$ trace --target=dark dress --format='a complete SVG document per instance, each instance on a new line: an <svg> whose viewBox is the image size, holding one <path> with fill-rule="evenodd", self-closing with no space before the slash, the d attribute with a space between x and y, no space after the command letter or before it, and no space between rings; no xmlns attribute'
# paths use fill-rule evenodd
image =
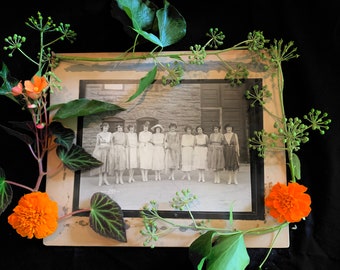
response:
<svg viewBox="0 0 340 270"><path fill-rule="evenodd" d="M219 171L224 169L225 163L223 152L223 145L224 139L223 134L219 133L212 133L209 138L208 155L207 160L208 158L208 169L211 170L215 171Z"/></svg>
<svg viewBox="0 0 340 270"><path fill-rule="evenodd" d="M235 171L239 169L239 158L237 149L238 147L238 141L235 133L233 133L231 138L229 144L225 137L225 146L224 150L225 162L225 169L229 171Z"/></svg>

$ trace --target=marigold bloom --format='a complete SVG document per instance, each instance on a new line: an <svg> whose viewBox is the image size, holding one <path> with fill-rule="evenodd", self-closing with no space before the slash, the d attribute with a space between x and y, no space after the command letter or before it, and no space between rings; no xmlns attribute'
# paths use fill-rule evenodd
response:
<svg viewBox="0 0 340 270"><path fill-rule="evenodd" d="M40 97L43 90L48 87L48 83L45 77L41 77L36 75L34 75L32 81L27 80L24 82L25 86L26 94L32 99L37 99Z"/></svg>
<svg viewBox="0 0 340 270"><path fill-rule="evenodd" d="M23 90L23 86L21 82L20 82L10 90L12 90L12 92L13 96L17 96L22 94Z"/></svg>
<svg viewBox="0 0 340 270"><path fill-rule="evenodd" d="M307 191L306 187L297 183L288 183L288 185L277 183L272 188L269 195L265 198L265 204L269 209L269 214L275 218L276 218L278 222L298 222L309 214L311 210L310 206L311 202L310 195L303 193Z"/></svg>
<svg viewBox="0 0 340 270"><path fill-rule="evenodd" d="M30 239L34 237L40 239L48 236L55 232L57 228L58 224L58 207L56 202L51 200L50 199L47 193L41 192L33 192L22 196L17 205L14 209L12 214L8 218L9 223L22 237L26 237Z"/></svg>

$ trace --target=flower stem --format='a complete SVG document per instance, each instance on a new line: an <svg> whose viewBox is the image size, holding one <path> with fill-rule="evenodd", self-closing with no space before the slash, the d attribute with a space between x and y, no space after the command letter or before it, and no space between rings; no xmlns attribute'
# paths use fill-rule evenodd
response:
<svg viewBox="0 0 340 270"><path fill-rule="evenodd" d="M9 184L17 186L28 190L33 192L35 190L25 185L9 180L5 180L5 182L7 182Z"/></svg>
<svg viewBox="0 0 340 270"><path fill-rule="evenodd" d="M277 238L281 231L282 227L280 227L277 232L274 238L268 251L265 258L264 258L262 262L259 266L259 269L262 269L262 267L267 260L270 255L273 248L275 242Z"/></svg>
<svg viewBox="0 0 340 270"><path fill-rule="evenodd" d="M75 211L74 211L70 213L60 217L58 220L59 221L63 220L67 218L76 214L87 212L89 212L92 210L90 209L80 209Z"/></svg>

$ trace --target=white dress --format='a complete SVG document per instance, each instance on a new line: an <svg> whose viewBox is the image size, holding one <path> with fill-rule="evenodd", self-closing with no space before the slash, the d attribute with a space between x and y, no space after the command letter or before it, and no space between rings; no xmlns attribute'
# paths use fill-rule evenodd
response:
<svg viewBox="0 0 340 270"><path fill-rule="evenodd" d="M181 170L184 171L188 172L192 171L193 167L193 154L194 148L195 136L191 134L184 134L182 135L181 144Z"/></svg>
<svg viewBox="0 0 340 270"><path fill-rule="evenodd" d="M165 135L162 133L154 133L152 136L153 149L152 162L152 170L164 170L165 168L165 158L164 139Z"/></svg>
<svg viewBox="0 0 340 270"><path fill-rule="evenodd" d="M151 143L152 135L153 134L149 131L141 131L139 134L138 138L139 142L139 156L140 168L143 169L152 169L152 157L153 147Z"/></svg>
<svg viewBox="0 0 340 270"><path fill-rule="evenodd" d="M95 168L90 171L90 175L97 175L100 173L108 173L109 171L109 154L111 141L111 137L112 133L110 132L101 132L96 135L96 143L95 148L92 155L98 160L102 162L103 164L102 166Z"/></svg>
<svg viewBox="0 0 340 270"><path fill-rule="evenodd" d="M207 163L208 143L208 135L204 134L197 134L199 135L195 135L195 142L193 164L194 169L198 169L207 170Z"/></svg>
<svg viewBox="0 0 340 270"><path fill-rule="evenodd" d="M126 134L127 137L126 152L127 168L129 169L133 169L138 168L138 142L137 133L133 132L134 133L129 132L127 133Z"/></svg>

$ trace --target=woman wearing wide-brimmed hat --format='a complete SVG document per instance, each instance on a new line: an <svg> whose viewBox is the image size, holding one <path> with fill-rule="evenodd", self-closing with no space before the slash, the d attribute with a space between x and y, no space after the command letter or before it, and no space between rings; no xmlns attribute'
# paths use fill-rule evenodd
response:
<svg viewBox="0 0 340 270"><path fill-rule="evenodd" d="M160 181L161 179L161 171L165 169L165 148L164 150L165 137L164 132L163 134L164 129L161 124L157 124L151 128L151 131L155 133L153 133L151 141L153 145L152 164L152 169L155 173L155 181Z"/></svg>

